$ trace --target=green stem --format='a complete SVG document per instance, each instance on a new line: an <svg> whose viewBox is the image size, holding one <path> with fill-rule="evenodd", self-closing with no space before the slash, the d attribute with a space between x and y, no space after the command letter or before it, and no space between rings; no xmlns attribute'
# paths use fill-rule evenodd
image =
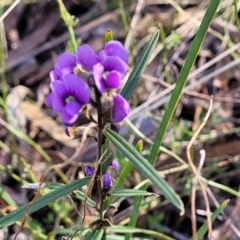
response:
<svg viewBox="0 0 240 240"><path fill-rule="evenodd" d="M69 26L68 25L68 29L70 37L70 41L72 45L73 49L74 47L75 52L76 52L78 45L75 35L73 27Z"/></svg>

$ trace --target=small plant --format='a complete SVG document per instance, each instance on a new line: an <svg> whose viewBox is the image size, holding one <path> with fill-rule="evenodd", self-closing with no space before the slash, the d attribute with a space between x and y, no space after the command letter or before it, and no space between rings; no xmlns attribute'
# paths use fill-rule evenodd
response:
<svg viewBox="0 0 240 240"><path fill-rule="evenodd" d="M110 29L106 31L105 38L105 44L97 54L88 44L78 46L78 42L75 38L73 28L75 21L69 14L60 0L59 6L62 17L68 28L70 35L70 43L72 53L68 52L61 54L58 58L53 69L50 73L50 85L51 93L47 96L46 104L59 114L65 127L66 134L73 139L80 139L80 146L89 137L94 138L97 143L97 156L94 163L83 163L82 167L85 177L74 181L68 184L60 184L55 186L53 191L41 196L41 188L43 188L45 174L37 187L38 191L35 197L31 202L0 218L0 227L6 227L23 218L20 229L22 228L28 215L42 208L55 200L73 193L83 202L83 213L80 223L76 223L71 229L64 229L63 239L72 239L78 236L87 239L106 239L108 235L114 238L113 234L125 234L126 239L131 239L133 233L142 233L162 239L172 239L161 233L144 229L139 229L135 227L139 212L142 206L143 196L158 197L154 194L146 191L148 179L160 191L163 196L183 214L184 210L183 202L176 192L172 189L154 167L155 162L166 131L177 105L191 69L220 1L211 1L210 6L197 33L187 58L169 102L156 135L156 139L152 144L148 158L144 158L141 153L143 146L140 140L135 148L119 135L120 124L130 113L130 106L128 102L146 66L160 34L156 31L145 45L133 70L127 80L125 77L128 70L128 52L124 47L121 42L114 40ZM128 197L135 196L135 202L128 226L114 225L113 216L118 210L119 202ZM125 179L132 170L134 166L143 176L146 183L136 189L123 189ZM118 159L110 159L108 153L110 144L116 147L125 158L120 166ZM87 224L87 207L91 207L96 213L93 221ZM86 185L88 190L84 193L79 190ZM92 190L95 186L97 190L93 195ZM159 216L159 221L164 217ZM150 223L154 220L149 218Z"/></svg>

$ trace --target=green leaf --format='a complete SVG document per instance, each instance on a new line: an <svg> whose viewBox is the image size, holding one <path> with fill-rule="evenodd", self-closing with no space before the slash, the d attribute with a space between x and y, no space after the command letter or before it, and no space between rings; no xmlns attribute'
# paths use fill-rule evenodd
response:
<svg viewBox="0 0 240 240"><path fill-rule="evenodd" d="M112 190L120 188L123 184L125 180L128 176L132 170L133 169L133 165L132 162L128 161L127 161L124 166L120 173L119 177L115 183L114 184L112 188ZM113 198L114 197L110 196L107 201L106 204L106 209L112 202ZM143 141L139 140L136 146L137 151L140 151L141 149L141 142Z"/></svg>
<svg viewBox="0 0 240 240"><path fill-rule="evenodd" d="M77 198L81 200L81 201L85 201L86 196L83 192L79 191L75 193ZM86 202L89 206L96 207L97 204L91 199L89 198L88 197Z"/></svg>
<svg viewBox="0 0 240 240"><path fill-rule="evenodd" d="M239 31L240 31L240 26L238 16L238 6L237 5L238 1L237 0L233 0L234 6L235 19L236 23L237 26Z"/></svg>
<svg viewBox="0 0 240 240"><path fill-rule="evenodd" d="M146 196L153 195L158 196L157 194L148 192L146 191L135 189L116 189L114 190L110 193L112 197L113 196L123 197L138 196Z"/></svg>
<svg viewBox="0 0 240 240"><path fill-rule="evenodd" d="M71 183L59 188L54 191L47 194L38 198L33 204L30 208L28 203L22 206L16 210L1 218L0 219L0 228L6 227L14 223L20 219L24 217L25 213L30 214L42 208L48 204L49 203L69 194L87 184L91 178L88 177L74 181Z"/></svg>
<svg viewBox="0 0 240 240"><path fill-rule="evenodd" d="M108 31L105 32L105 44L108 43L108 42L113 40L113 35L111 29L110 28L106 30Z"/></svg>
<svg viewBox="0 0 240 240"><path fill-rule="evenodd" d="M109 140L117 149L121 151L123 155L129 159L134 165L146 178L150 179L154 186L158 188L167 199L180 210L183 215L184 211L184 207L181 199L162 177L159 174L149 162L132 146L123 138L115 132L109 129L104 131L105 136L109 139Z"/></svg>
<svg viewBox="0 0 240 240"><path fill-rule="evenodd" d="M163 234L155 231L143 229L124 226L113 225L107 228L107 229L116 233L139 233L149 235L156 238L163 240L174 240L174 239Z"/></svg>
<svg viewBox="0 0 240 240"><path fill-rule="evenodd" d="M115 235L107 235L106 238L106 240L125 240L125 236ZM142 238L136 237L134 237L130 240L152 240L152 238L148 238L140 237Z"/></svg>
<svg viewBox="0 0 240 240"><path fill-rule="evenodd" d="M210 4L207 10L199 28L196 34L189 51L184 65L181 71L170 99L160 125L153 145L152 146L149 158L150 164L154 165L157 156L159 151L159 148L162 144L163 139L166 132L171 119L179 101L182 93L182 91L186 84L188 79L188 76L191 70L199 51L207 32L209 26L214 17L218 7L220 0L211 0Z"/></svg>
<svg viewBox="0 0 240 240"><path fill-rule="evenodd" d="M0 184L0 195L3 200L9 205L13 207L16 207L17 209L17 205L16 203L13 199L8 193L8 192L4 190L2 186Z"/></svg>
<svg viewBox="0 0 240 240"><path fill-rule="evenodd" d="M52 182L48 184L45 188L51 189L52 190L59 189L59 188L64 186L67 184L55 182Z"/></svg>
<svg viewBox="0 0 240 240"><path fill-rule="evenodd" d="M98 228L94 230L87 235L86 234L86 239L90 239L99 240L105 239L103 237L104 232L102 228Z"/></svg>
<svg viewBox="0 0 240 240"><path fill-rule="evenodd" d="M159 31L158 31L154 33L150 40L146 43L144 48L137 62L128 79L126 83L121 91L121 95L127 100L131 97L132 94L135 89L138 82L148 63L148 61L151 55L157 41L159 37Z"/></svg>
<svg viewBox="0 0 240 240"><path fill-rule="evenodd" d="M49 183L47 186L48 189L54 189L54 190L66 185L67 184L59 183ZM86 196L83 192L79 191L77 191L75 192L76 198L77 198L81 200L81 201L85 201ZM86 202L89 206L96 207L97 204L91 199L89 198L88 197Z"/></svg>
<svg viewBox="0 0 240 240"><path fill-rule="evenodd" d="M213 213L211 217L212 222L214 222L214 221L219 215L227 206L229 202L229 199L228 199L224 201ZM202 239L206 233L208 229L207 219L204 224L201 226L197 232L197 239Z"/></svg>

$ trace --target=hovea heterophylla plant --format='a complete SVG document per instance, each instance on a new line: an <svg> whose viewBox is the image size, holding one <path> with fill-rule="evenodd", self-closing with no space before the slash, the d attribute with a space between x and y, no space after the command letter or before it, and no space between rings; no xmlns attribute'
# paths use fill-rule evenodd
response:
<svg viewBox="0 0 240 240"><path fill-rule="evenodd" d="M104 236L112 222L112 215L105 214L114 202L114 198L110 195L123 197L130 196L144 196L149 194L143 190L132 190L129 192L119 187L114 190L114 185L118 179L117 174L121 175L122 166L115 159L111 162L107 169L103 172L102 168L104 159L104 153L101 148L105 141L109 140L114 146L120 150L123 156L160 190L165 197L182 212L184 211L183 203L180 198L162 177L157 172L153 166L159 146L163 137L161 136L159 142L155 142L150 155L150 160L142 157L140 153L118 134L118 130L122 121L127 117L130 112L130 107L127 101L131 96L147 64L149 58L159 37L159 33L157 31L146 44L138 61L124 87L123 85L125 76L128 69L128 52L120 42L113 40L111 33L108 31L105 38L105 45L101 51L97 53L87 44L76 46L76 40L74 45L76 49L74 53L64 53L58 57L54 68L50 74L51 81L50 86L51 92L46 100L47 105L60 115L68 135L73 138L93 137L98 142L98 155L95 163L83 164L82 169L87 177L76 182L61 186L50 193L41 197L28 208L28 204L5 216L0 219L0 227L8 226L25 216L26 212L31 213L51 202L59 198L67 195L88 183L89 183L88 192L80 196L85 204L87 204L87 197L91 197L91 191L93 184L97 185L97 198L95 208L99 214L97 220L91 224L93 231L90 233L97 238ZM174 108L178 100L182 89L186 82L187 75L184 82L181 86L177 84L178 93L178 97L174 102ZM165 116L166 128L175 108L166 118ZM124 175L133 168L129 165L131 167L124 169ZM135 230L129 228L128 233L133 233ZM116 232L123 230L114 226ZM103 203L111 199L111 203L105 204ZM118 92L122 87L122 92ZM81 229L80 225L77 230ZM94 205L94 201L90 204ZM212 19L213 15L209 17Z"/></svg>

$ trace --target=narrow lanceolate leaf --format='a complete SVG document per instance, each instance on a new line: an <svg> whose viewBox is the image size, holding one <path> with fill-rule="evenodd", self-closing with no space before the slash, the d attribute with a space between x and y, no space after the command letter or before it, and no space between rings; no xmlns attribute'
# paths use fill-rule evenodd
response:
<svg viewBox="0 0 240 240"><path fill-rule="evenodd" d="M114 190L110 193L112 197L113 196L123 197L140 196L146 196L153 195L158 196L157 194L148 192L146 191L135 189L116 189Z"/></svg>
<svg viewBox="0 0 240 240"><path fill-rule="evenodd" d="M86 236L86 240L87 239L102 240L103 238L103 236L104 232L102 228L98 228L94 230Z"/></svg>
<svg viewBox="0 0 240 240"><path fill-rule="evenodd" d="M121 95L126 99L128 100L131 96L142 74L146 68L149 59L151 55L157 41L159 37L159 31L156 31L151 38L146 44L138 60L135 65L135 66L130 75L126 83L121 91Z"/></svg>
<svg viewBox="0 0 240 240"><path fill-rule="evenodd" d="M0 228L6 227L14 223L20 219L24 217L25 213L30 214L44 207L49 203L69 194L87 184L91 178L88 177L74 181L71 183L59 188L54 191L47 194L38 198L32 205L29 209L29 204L26 204L16 210L1 218L0 219Z"/></svg>
<svg viewBox="0 0 240 240"><path fill-rule="evenodd" d="M109 42L109 41L113 40L113 35L111 29L107 29L107 31L105 33L105 43Z"/></svg>
<svg viewBox="0 0 240 240"><path fill-rule="evenodd" d="M121 151L124 156L129 159L140 172L153 183L155 187L159 189L166 198L181 211L182 215L184 212L184 207L181 199L162 177L159 174L149 162L132 146L123 138L115 132L109 129L104 131L105 136L109 139L109 140L117 149Z"/></svg>
<svg viewBox="0 0 240 240"><path fill-rule="evenodd" d="M49 183L47 186L48 189L54 189L54 190L66 185L67 184L59 183ZM83 192L79 191L77 191L75 192L76 198L77 198L81 200L81 201L85 201L86 196ZM86 202L89 206L93 207L96 207L97 204L91 199L89 198L88 197Z"/></svg>
<svg viewBox="0 0 240 240"><path fill-rule="evenodd" d="M131 227L125 226L111 225L113 226L108 227L107 229L110 231L117 233L139 233L149 235L156 238L163 240L174 240L174 239L163 234L155 231L143 229Z"/></svg>
<svg viewBox="0 0 240 240"><path fill-rule="evenodd" d="M213 213L211 217L212 223L214 222L214 221L227 206L229 202L229 199L228 199L224 201ZM197 239L202 239L206 233L208 229L208 226L207 219L204 224L201 226L197 232Z"/></svg>
<svg viewBox="0 0 240 240"><path fill-rule="evenodd" d="M86 197L86 196L83 192L79 191L77 192L76 193L76 197L82 201L84 202ZM92 207L96 207L97 204L92 199L88 198L87 199L86 203L90 206Z"/></svg>

